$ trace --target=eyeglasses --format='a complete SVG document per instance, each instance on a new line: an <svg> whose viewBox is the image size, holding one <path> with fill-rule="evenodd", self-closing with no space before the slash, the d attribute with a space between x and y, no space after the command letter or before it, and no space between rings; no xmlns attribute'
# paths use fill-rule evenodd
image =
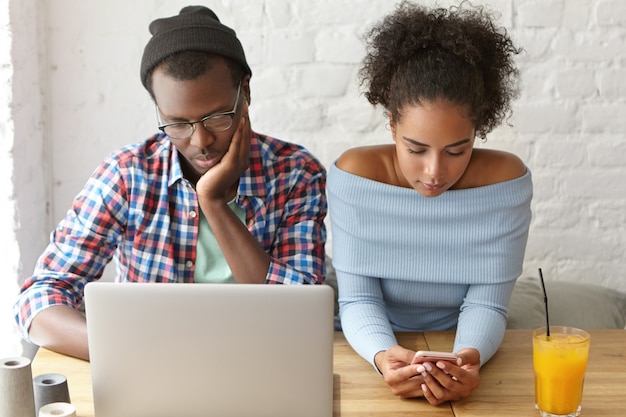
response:
<svg viewBox="0 0 626 417"><path fill-rule="evenodd" d="M162 124L157 128L165 133L170 139L186 139L191 137L195 131L195 125L201 122L205 129L211 132L224 132L232 127L234 117L237 109L240 93L241 82L240 81L237 91L236 99L232 111L228 112L209 115L197 121L181 122ZM157 105L157 117L160 124L161 122L158 107Z"/></svg>

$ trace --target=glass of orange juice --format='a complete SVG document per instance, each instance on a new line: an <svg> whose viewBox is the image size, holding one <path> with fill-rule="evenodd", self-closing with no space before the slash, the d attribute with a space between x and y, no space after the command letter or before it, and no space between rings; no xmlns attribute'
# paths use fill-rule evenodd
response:
<svg viewBox="0 0 626 417"><path fill-rule="evenodd" d="M535 378L535 403L540 415L544 417L575 417L580 415L584 378L587 365L590 342L590 335L586 331L572 327L564 326L550 326L550 336L546 336L546 327L539 328L533 331L533 359Z"/></svg>

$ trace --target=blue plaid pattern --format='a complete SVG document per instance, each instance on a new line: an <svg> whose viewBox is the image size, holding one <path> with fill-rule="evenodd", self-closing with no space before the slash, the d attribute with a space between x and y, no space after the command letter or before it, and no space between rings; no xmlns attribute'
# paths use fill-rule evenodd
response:
<svg viewBox="0 0 626 417"><path fill-rule="evenodd" d="M164 134L157 134L142 143L126 146L108 156L94 172L74 201L70 210L52 233L50 243L38 261L33 274L23 285L14 309L17 323L25 338L33 317L40 311L52 305L65 305L76 308L82 304L84 284L100 278L106 265L115 258L117 281L142 282L193 282L199 219L197 196L191 184L183 177L176 149ZM247 227L272 258L265 283L286 284L318 284L324 281L324 243L326 239L324 220L327 210L325 187L326 172L322 164L302 147L254 132L251 144L249 169L241 176L236 202L245 210Z"/></svg>

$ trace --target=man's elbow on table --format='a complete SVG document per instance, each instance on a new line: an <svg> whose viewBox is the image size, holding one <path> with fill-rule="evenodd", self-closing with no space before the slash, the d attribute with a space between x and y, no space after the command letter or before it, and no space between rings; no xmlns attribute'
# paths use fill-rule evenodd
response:
<svg viewBox="0 0 626 417"><path fill-rule="evenodd" d="M89 355L87 337L87 330L85 317L78 311L67 306L57 305L45 309L40 312L34 317L29 330L29 337L31 341L39 346L64 354L86 360L89 360Z"/></svg>

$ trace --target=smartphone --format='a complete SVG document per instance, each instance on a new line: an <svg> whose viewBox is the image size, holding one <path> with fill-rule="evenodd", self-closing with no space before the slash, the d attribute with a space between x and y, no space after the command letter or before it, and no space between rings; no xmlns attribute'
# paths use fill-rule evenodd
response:
<svg viewBox="0 0 626 417"><path fill-rule="evenodd" d="M447 361L456 364L458 356L455 354L447 352L431 351L417 351L411 363L414 364L418 363L427 362Z"/></svg>

